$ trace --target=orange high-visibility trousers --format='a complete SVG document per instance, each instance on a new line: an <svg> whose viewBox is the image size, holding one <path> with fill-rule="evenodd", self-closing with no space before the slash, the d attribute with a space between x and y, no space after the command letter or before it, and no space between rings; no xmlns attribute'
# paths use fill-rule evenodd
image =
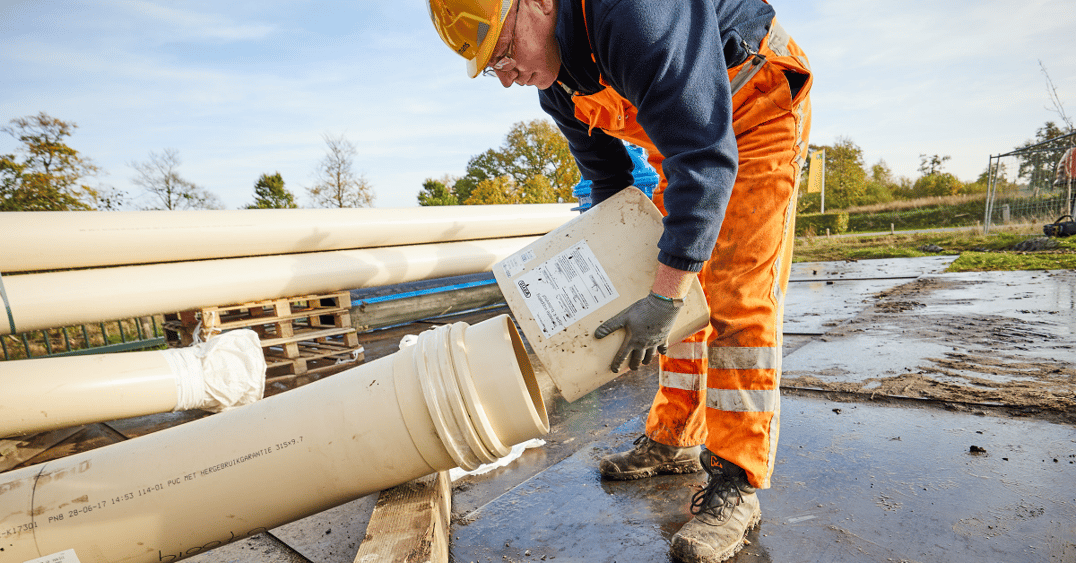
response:
<svg viewBox="0 0 1076 563"><path fill-rule="evenodd" d="M705 444L709 450L743 468L754 488L770 487L780 423L780 378L783 308L792 255L796 198L801 168L806 158L811 117L809 95L812 80L806 55L775 22L759 51L767 61L756 66L751 59L728 71L731 84L744 83L733 95L733 125L739 152L739 171L715 249L699 274L710 309L710 325L682 342L670 345L667 355L659 358L659 389L647 418L646 434L656 442L681 447ZM594 95L573 97L577 118L616 137L646 148L661 180L653 200L663 211L663 193L667 183L661 168L662 156L635 120L636 109L609 87Z"/></svg>

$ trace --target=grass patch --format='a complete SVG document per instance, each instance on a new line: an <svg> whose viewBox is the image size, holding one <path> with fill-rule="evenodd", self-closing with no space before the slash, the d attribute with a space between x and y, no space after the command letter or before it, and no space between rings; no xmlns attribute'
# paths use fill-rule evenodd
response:
<svg viewBox="0 0 1076 563"><path fill-rule="evenodd" d="M892 230L900 231L952 227L978 226L983 219L986 203L986 194L895 201L840 210L848 215L848 232L883 232ZM1051 211L1066 207L1064 194L1045 194L1037 197L1022 197L1000 196L995 203L995 220L999 219L1000 209L1008 204L1012 209L1011 221L1019 223L1047 223L1055 220L1059 212Z"/></svg>
<svg viewBox="0 0 1076 563"><path fill-rule="evenodd" d="M947 271L952 272L985 271L1047 270L1069 270L1076 269L1076 252L1064 253L995 253L967 252L961 254L959 258L951 264Z"/></svg>
<svg viewBox="0 0 1076 563"><path fill-rule="evenodd" d="M805 262L918 257L944 255L960 256L947 271L991 271L1076 269L1076 237L1050 240L1058 242L1057 247L1043 251L1025 252L1013 250L1014 246L1026 240L1042 237L1032 229L1042 228L1038 225L996 230L986 237L978 231L894 234L871 236L798 237L794 249L794 262ZM930 247L940 247L940 251Z"/></svg>

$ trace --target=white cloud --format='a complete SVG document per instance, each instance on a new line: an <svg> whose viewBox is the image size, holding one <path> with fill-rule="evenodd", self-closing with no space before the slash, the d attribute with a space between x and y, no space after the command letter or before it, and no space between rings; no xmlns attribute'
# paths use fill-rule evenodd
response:
<svg viewBox="0 0 1076 563"><path fill-rule="evenodd" d="M204 11L196 11L191 7L195 3L185 2L182 9L174 8L175 4L165 5L147 0L109 0L100 4L115 7L121 18L137 21L139 27L147 31L151 29L161 32L170 40L180 39L187 40L209 39L227 41L238 41L264 38L273 32L277 26L257 22L239 23L232 18ZM210 4L213 9L220 9L220 4ZM144 32L144 36L152 35Z"/></svg>

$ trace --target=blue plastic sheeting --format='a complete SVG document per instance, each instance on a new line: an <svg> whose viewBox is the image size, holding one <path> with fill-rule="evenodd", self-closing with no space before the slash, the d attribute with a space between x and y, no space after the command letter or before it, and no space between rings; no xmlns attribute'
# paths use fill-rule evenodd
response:
<svg viewBox="0 0 1076 563"><path fill-rule="evenodd" d="M490 279L429 288L411 291L389 295L385 295L353 300L351 306L360 306L363 304L375 303L394 300L459 290L496 284L495 279Z"/></svg>

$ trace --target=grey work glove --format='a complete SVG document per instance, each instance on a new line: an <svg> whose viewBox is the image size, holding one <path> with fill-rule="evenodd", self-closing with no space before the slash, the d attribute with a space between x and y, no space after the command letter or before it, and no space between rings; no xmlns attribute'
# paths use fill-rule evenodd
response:
<svg viewBox="0 0 1076 563"><path fill-rule="evenodd" d="M594 335L596 339L601 339L622 328L626 330L626 338L612 361L611 370L616 374L627 357L630 370L635 370L642 364L650 364L656 352L663 354L667 351L667 341L677 315L683 304L683 299L670 300L660 297L651 292L648 296L634 303L595 329Z"/></svg>

